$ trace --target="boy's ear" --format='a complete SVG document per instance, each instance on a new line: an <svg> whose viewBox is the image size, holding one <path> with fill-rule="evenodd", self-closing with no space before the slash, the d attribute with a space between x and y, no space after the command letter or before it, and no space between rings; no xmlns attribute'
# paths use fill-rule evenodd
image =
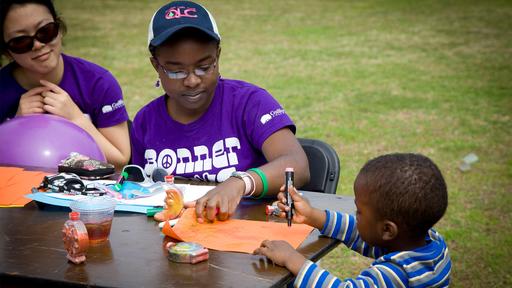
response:
<svg viewBox="0 0 512 288"><path fill-rule="evenodd" d="M381 230L381 236L382 240L387 241L392 240L396 238L398 234L398 226L393 222L388 220L384 220L382 223Z"/></svg>

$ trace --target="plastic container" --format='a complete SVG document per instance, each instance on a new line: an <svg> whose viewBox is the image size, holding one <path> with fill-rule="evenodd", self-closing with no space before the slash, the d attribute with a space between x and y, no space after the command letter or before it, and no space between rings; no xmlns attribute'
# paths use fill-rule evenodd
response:
<svg viewBox="0 0 512 288"><path fill-rule="evenodd" d="M184 207L184 203L182 191L174 184L174 175L165 176L165 183L162 184L166 194L165 200L165 204L163 212L165 220L169 220L177 218L181 213Z"/></svg>
<svg viewBox="0 0 512 288"><path fill-rule="evenodd" d="M100 197L88 197L75 201L70 204L70 208L74 211L79 212L82 221L85 225L87 230L90 244L94 245L107 241L110 233L115 206L117 202L113 198L106 196L102 196Z"/></svg>
<svg viewBox="0 0 512 288"><path fill-rule="evenodd" d="M168 252L168 259L171 261L181 263L188 263L193 264L204 261L208 260L209 256L208 249L197 243L191 242L180 242L175 245L169 245Z"/></svg>
<svg viewBox="0 0 512 288"><path fill-rule="evenodd" d="M69 220L67 220L63 226L62 231L62 236L65 248L68 253L67 257L72 263L79 264L86 261L86 252L89 246L88 233L84 224L80 219L80 212L70 212L69 215Z"/></svg>

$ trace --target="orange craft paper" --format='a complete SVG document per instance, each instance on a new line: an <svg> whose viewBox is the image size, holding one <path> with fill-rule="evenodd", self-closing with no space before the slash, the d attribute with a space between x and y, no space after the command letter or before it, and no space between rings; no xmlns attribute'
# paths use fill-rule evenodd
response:
<svg viewBox="0 0 512 288"><path fill-rule="evenodd" d="M26 171L21 168L13 167L0 167L0 207L21 207L33 200L24 197L24 195L31 193L31 188L39 186L44 177L48 173L37 171Z"/></svg>
<svg viewBox="0 0 512 288"><path fill-rule="evenodd" d="M161 231L166 235L176 239L188 242L195 242L200 244L207 248L222 251L240 252L252 254L255 249L259 247L262 241L266 239L271 240L284 240L288 242L296 249L306 238L314 228L304 224L294 224L290 227L285 223L230 219L226 221L216 221L213 223L199 223L196 221L195 210L190 208L185 211L178 222L172 229L167 221Z"/></svg>

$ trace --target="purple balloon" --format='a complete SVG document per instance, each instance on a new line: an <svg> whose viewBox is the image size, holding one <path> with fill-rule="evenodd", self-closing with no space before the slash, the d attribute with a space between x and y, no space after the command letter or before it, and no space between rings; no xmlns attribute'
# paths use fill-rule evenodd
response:
<svg viewBox="0 0 512 288"><path fill-rule="evenodd" d="M24 166L57 168L58 164L64 159L68 157L71 152L77 152L96 160L105 161L105 157L95 141L87 132L80 127L64 118L58 116L47 114L35 114L15 118L7 121L0 125L0 163L18 166Z"/></svg>

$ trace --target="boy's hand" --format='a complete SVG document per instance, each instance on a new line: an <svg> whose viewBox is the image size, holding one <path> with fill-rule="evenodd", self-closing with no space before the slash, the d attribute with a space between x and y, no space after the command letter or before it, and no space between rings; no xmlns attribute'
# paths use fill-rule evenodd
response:
<svg viewBox="0 0 512 288"><path fill-rule="evenodd" d="M301 223L310 224L309 218L313 211L313 209L305 198L304 198L296 191L295 187L289 187L289 192L294 202L294 208L293 221L296 223ZM277 197L279 199L278 206L281 211L287 211L291 208L288 207L286 197L284 192L284 186L282 186L280 190L281 190ZM286 212L281 212L279 216L284 218L286 216Z"/></svg>
<svg viewBox="0 0 512 288"><path fill-rule="evenodd" d="M259 248L258 248L252 253L266 256L268 258L276 264L281 266L285 266L289 270L295 275L297 275L305 261L305 257L296 251L288 242L280 240L264 240Z"/></svg>

